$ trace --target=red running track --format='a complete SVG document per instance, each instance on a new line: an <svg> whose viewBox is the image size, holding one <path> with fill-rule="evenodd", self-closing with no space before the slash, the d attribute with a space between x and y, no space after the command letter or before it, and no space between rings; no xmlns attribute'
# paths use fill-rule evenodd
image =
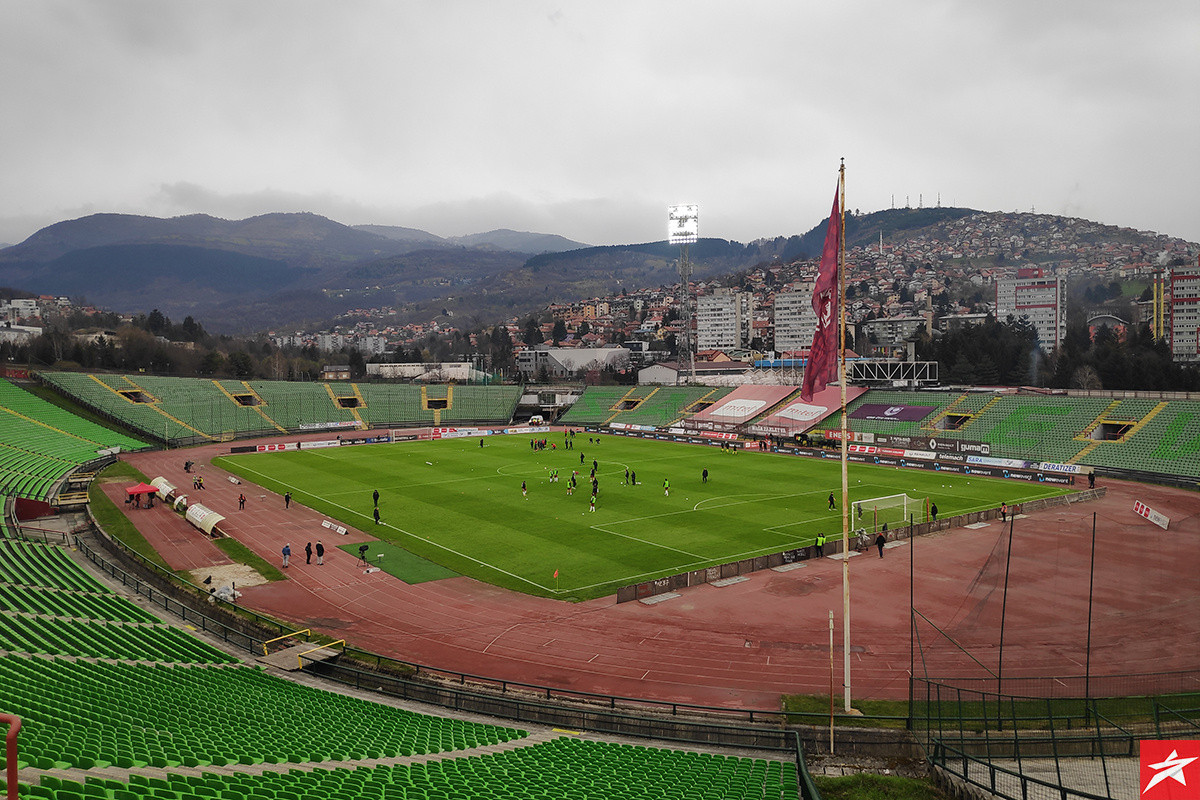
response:
<svg viewBox="0 0 1200 800"><path fill-rule="evenodd" d="M288 580L244 589L243 605L303 627L314 627L370 651L447 670L579 691L723 707L777 709L781 693L828 693L830 682L828 612L836 613L837 692L841 694L842 564L825 558L784 574L766 570L728 587L699 586L681 590L683 596L650 606L635 602L617 605L613 596L577 604L516 594L462 576L411 586L383 572L369 573L334 545L373 539L359 530L339 537L320 527L321 515L295 503L285 511L281 496L247 484L236 486L209 459L229 451L227 444L182 451L132 454L126 458L150 477L162 475L182 486L191 480L181 471L185 452L205 477L204 503L227 516L226 531L275 564L285 540L293 545ZM1191 669L1200 663L1200 594L1197 590L1200 495L1184 491L1124 482L1102 482L1109 494L1099 501L1051 509L1016 520L1008 584L1003 671L1006 676L1082 675L1086 656L1088 587L1093 511L1098 517L1091 655L1092 676ZM889 548L882 559L874 552L850 559L852 698L905 698L908 692L910 555L915 557L915 607L946 635L922 621L917 626L925 654L916 664L917 675L980 675L997 668L1008 531L995 521L985 528L943 532ZM201 533L161 506L128 514L174 569L189 569L224 562L223 555ZM1137 499L1172 518L1168 533L1131 512ZM322 538L328 548L325 566L304 565L303 543ZM240 490L248 495L246 510L236 510Z"/></svg>

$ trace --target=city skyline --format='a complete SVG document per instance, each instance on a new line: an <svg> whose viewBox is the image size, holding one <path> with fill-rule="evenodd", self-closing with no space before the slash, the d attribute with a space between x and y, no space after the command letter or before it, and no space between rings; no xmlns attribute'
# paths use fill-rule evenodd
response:
<svg viewBox="0 0 1200 800"><path fill-rule="evenodd" d="M16 243L49 223L100 212L172 216L199 212L233 219L269 212L311 211L348 224L401 225L451 237L501 228L559 234L592 245L665 240L667 205L697 202L700 236L740 240L803 233L825 215L841 157L847 160L847 208L868 211L922 204L1069 215L1200 241L1192 178L1200 169L1194 88L1200 75L1200 6L1173 0L1142 9L1116 2L974 6L945 0L914 7L872 1L842 8L769 1L744 7L702 2L680 7L623 2L578 8L541 2L436 4L196 3L0 1L0 86L9 104L0 133L0 241Z"/></svg>

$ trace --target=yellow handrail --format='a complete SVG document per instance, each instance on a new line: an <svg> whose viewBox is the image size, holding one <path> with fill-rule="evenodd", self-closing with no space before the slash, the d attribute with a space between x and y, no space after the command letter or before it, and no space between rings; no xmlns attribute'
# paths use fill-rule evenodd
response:
<svg viewBox="0 0 1200 800"><path fill-rule="evenodd" d="M267 644L297 635L302 633L311 636L312 634L310 629L304 629L304 630L288 633L263 642L264 652L264 656L269 655Z"/></svg>
<svg viewBox="0 0 1200 800"><path fill-rule="evenodd" d="M326 645L320 645L297 654L299 669L303 670L303 664L302 657L308 654L328 647L331 648L341 644L344 652L346 644L346 640L342 639Z"/></svg>

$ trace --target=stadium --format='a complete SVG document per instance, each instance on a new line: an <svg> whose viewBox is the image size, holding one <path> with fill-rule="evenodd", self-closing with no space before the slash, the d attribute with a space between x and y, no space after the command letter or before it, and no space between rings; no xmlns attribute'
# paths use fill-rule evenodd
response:
<svg viewBox="0 0 1200 800"><path fill-rule="evenodd" d="M1195 537L1200 455L1200 402L1167 393L850 390L849 496L841 498L837 390L802 401L797 386L589 386L558 420L530 425L521 387L214 380L44 371L25 386L2 381L4 540L0 545L0 716L11 721L8 779L23 798L817 797L805 760L927 761L946 783L1009 797L1132 797L1139 739L1193 737L1197 721ZM851 639L842 643L843 566L848 570ZM842 508L848 503L853 533L841 547ZM832 713L847 689L858 714Z"/></svg>

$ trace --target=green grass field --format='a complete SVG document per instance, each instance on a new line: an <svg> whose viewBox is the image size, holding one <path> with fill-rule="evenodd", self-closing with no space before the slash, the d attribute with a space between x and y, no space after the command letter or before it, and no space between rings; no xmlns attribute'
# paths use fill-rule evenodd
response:
<svg viewBox="0 0 1200 800"><path fill-rule="evenodd" d="M839 463L756 452L729 453L716 448L612 436L595 445L578 435L574 449L563 450L561 433L551 435L559 449L533 452L527 438L508 436L463 439L223 456L214 462L249 481L278 492L291 491L298 502L458 573L529 594L579 600L608 595L623 585L812 544L818 531L840 536L841 513L826 509L831 490L840 498ZM856 464L849 465L850 502L900 493L935 501L943 517L1064 493L1064 489L1021 482ZM599 488L596 512L589 512L589 473L594 458L598 463ZM371 492L379 490L382 525L373 523ZM580 471L574 496L565 493L572 469ZM626 467L636 473L637 485L622 485ZM552 468L561 471L558 484L548 480ZM664 496L663 480L670 479L670 496ZM711 477L703 484L700 475L707 467ZM522 497L521 481L528 485L528 497Z"/></svg>

